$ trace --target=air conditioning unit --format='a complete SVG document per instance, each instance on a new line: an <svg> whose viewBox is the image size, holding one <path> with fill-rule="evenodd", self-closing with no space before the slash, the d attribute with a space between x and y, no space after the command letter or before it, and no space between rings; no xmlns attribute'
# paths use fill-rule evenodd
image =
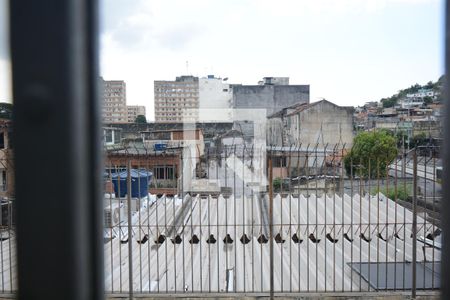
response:
<svg viewBox="0 0 450 300"><path fill-rule="evenodd" d="M104 219L105 225L104 223L105 228L110 228L114 227L118 225L125 220L124 208L123 204L119 203L116 203L110 206L109 206L104 209Z"/></svg>

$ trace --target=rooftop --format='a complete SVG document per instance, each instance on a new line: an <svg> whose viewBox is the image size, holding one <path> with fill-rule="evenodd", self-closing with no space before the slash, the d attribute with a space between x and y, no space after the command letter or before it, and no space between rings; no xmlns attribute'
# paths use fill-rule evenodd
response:
<svg viewBox="0 0 450 300"><path fill-rule="evenodd" d="M276 196L273 201L273 238L270 240L268 197L238 198L187 196L183 199L162 197L143 204L140 211L133 214L132 260L133 286L134 291L171 293L180 292L268 292L270 287L270 246L273 242L274 288L275 292L384 290L389 289L409 289L413 256L413 240L411 234L412 212L380 194L375 196L340 196L335 194L321 197ZM123 223L119 226L105 230L105 234L117 237L105 243L105 253L106 291L128 291L128 241L127 224ZM423 272L420 276L424 289L439 288L440 236L430 239L437 231L437 227L417 216L418 230L416 252L418 269ZM386 275L387 268L395 271Z"/></svg>

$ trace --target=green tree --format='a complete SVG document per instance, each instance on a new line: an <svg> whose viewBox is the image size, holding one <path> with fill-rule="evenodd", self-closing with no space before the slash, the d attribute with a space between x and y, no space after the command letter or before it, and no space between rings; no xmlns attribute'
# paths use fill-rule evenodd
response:
<svg viewBox="0 0 450 300"><path fill-rule="evenodd" d="M365 132L361 132L355 137L353 146L349 153L344 157L344 163L347 173L367 178L385 177L388 165L394 160L397 155L397 151L396 138L390 133L385 130L377 130L379 131Z"/></svg>
<svg viewBox="0 0 450 300"><path fill-rule="evenodd" d="M397 131L396 136L397 148L402 148L404 143L407 143L408 139L408 136L406 132L402 130L398 130L400 131Z"/></svg>
<svg viewBox="0 0 450 300"><path fill-rule="evenodd" d="M423 132L415 135L414 136L411 141L411 147L415 147L427 145L429 141L429 139L425 133Z"/></svg>
<svg viewBox="0 0 450 300"><path fill-rule="evenodd" d="M425 96L423 99L425 104L427 104L427 105L432 103L433 101L433 99L429 96Z"/></svg>
<svg viewBox="0 0 450 300"><path fill-rule="evenodd" d="M385 98L381 100L383 108L387 108L394 107L397 103L397 98L393 96L394 97L386 98Z"/></svg>
<svg viewBox="0 0 450 300"><path fill-rule="evenodd" d="M275 191L279 191L281 189L282 183L282 179L279 177L278 177L274 179L273 182L273 187Z"/></svg>
<svg viewBox="0 0 450 300"><path fill-rule="evenodd" d="M144 115L138 115L136 118L135 123L147 123L146 118Z"/></svg>

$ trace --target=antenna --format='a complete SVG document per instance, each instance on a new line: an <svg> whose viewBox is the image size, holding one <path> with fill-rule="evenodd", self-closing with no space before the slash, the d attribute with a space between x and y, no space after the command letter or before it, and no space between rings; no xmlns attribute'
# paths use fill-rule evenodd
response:
<svg viewBox="0 0 450 300"><path fill-rule="evenodd" d="M186 75L189 75L189 63L190 62L186 61Z"/></svg>

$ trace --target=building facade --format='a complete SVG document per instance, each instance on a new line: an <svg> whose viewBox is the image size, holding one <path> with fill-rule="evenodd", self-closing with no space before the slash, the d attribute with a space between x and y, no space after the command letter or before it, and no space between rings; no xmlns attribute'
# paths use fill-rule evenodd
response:
<svg viewBox="0 0 450 300"><path fill-rule="evenodd" d="M213 75L209 75L199 79L199 122L229 122L232 117L231 109L232 107L232 90L230 84L226 82L227 79L218 78Z"/></svg>
<svg viewBox="0 0 450 300"><path fill-rule="evenodd" d="M309 103L310 93L310 89L309 85L289 85L289 77L266 77L257 85L232 85L233 93L233 109L266 109L266 115L268 116L284 108L300 103Z"/></svg>
<svg viewBox="0 0 450 300"><path fill-rule="evenodd" d="M128 119L128 123L134 123L137 117L137 116L141 115L146 116L146 111L145 106L132 105L128 105L127 108Z"/></svg>
<svg viewBox="0 0 450 300"><path fill-rule="evenodd" d="M178 76L175 81L154 81L154 94L155 116L155 122L170 123L193 122L198 121L199 95L199 81L198 77L190 76Z"/></svg>
<svg viewBox="0 0 450 300"><path fill-rule="evenodd" d="M324 147L327 145L345 145L345 148L351 148L353 141L354 134L353 123L353 107L342 107L334 104L326 100L322 100L309 104L302 104L286 108L268 118L268 135L267 137L269 145L290 147L291 146L313 146Z"/></svg>
<svg viewBox="0 0 450 300"><path fill-rule="evenodd" d="M104 123L128 123L128 113L126 101L126 85L124 81L120 80L105 81L101 78L103 86L103 100L102 119Z"/></svg>

